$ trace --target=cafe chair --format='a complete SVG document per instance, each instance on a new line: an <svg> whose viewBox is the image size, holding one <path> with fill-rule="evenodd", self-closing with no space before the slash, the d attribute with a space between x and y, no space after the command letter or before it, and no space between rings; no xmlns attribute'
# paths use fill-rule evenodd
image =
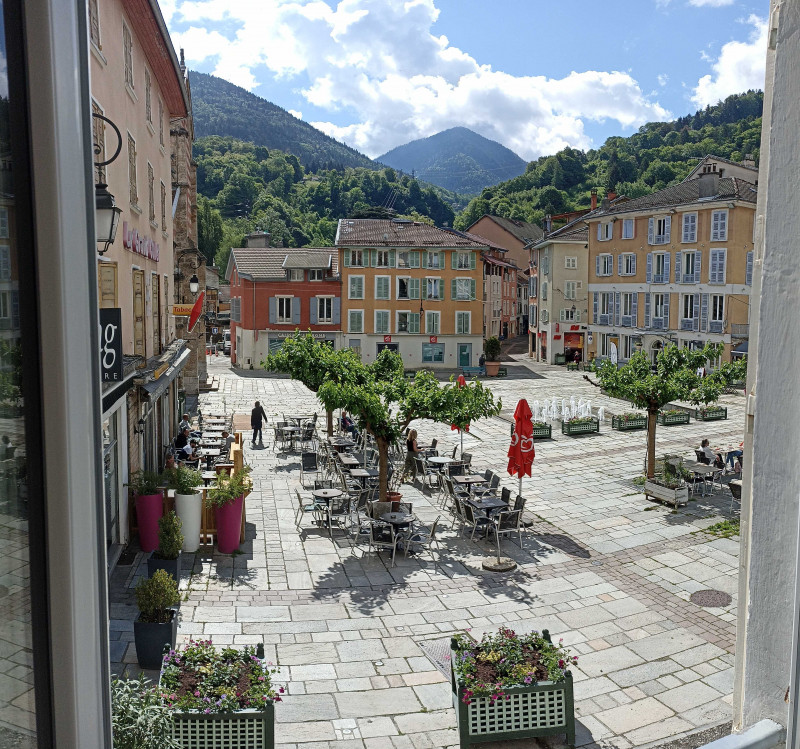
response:
<svg viewBox="0 0 800 749"><path fill-rule="evenodd" d="M404 550L404 558L407 558L409 551L413 553L421 553L427 551L430 555L435 568L437 564L433 551L434 545L436 549L437 554L440 554L438 542L436 535L441 516L437 516L430 528L423 526L416 527L408 534L403 538Z"/></svg>
<svg viewBox="0 0 800 749"><path fill-rule="evenodd" d="M497 539L498 549L499 551L500 535L511 535L514 533L518 533L519 547L523 549L521 517L522 519L522 510L512 510L499 512L493 517L488 529L489 534L494 534Z"/></svg>

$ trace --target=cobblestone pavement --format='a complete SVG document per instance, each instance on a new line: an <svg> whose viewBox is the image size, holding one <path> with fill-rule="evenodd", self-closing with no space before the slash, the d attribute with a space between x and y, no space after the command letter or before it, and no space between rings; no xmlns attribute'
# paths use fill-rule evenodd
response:
<svg viewBox="0 0 800 749"><path fill-rule="evenodd" d="M523 536L524 549L505 539L502 553L517 560L518 570L506 575L484 573L480 564L494 549L484 541L473 543L446 525L436 566L429 558L399 557L393 569L387 556L353 546L341 531L331 538L307 519L296 529L292 496L300 475L299 454L276 451L270 439L261 450L246 446L246 459L253 467L254 490L247 502L247 540L238 556L223 556L203 547L181 583L185 599L181 606L179 641L203 634L218 643L264 643L268 657L280 667L279 679L289 692L276 711L276 739L282 749L454 747L458 744L449 682L423 652L422 644L470 627L474 636L505 623L518 631L548 628L580 657L574 680L579 746L636 747L731 719L738 539L717 538L703 529L731 516L730 491L695 497L678 510L645 499L632 481L643 469L645 433L611 431L610 414L628 410L627 404L603 396L578 373L528 362L522 354L509 364L511 378L488 382L504 404L502 416L474 424L464 443L478 469L505 470L511 415L518 399L584 397L607 410L601 434L574 438L554 432L554 440L537 442L533 478L523 480L527 516L534 524ZM257 372L234 373L221 356L208 369L221 380L219 391L201 396L201 407L245 414L260 399L269 416L321 411L312 394L298 383ZM721 446L740 443L743 431L744 397L724 396L730 417L724 421L657 428L658 452L691 456L703 436ZM116 568L111 590L112 648L116 671L136 672L131 628L135 610L131 589L140 574L141 554L137 565ZM415 514L428 524L443 512L431 494L404 484L404 501L412 501ZM689 601L690 594L701 589L722 590L734 598L726 608L703 608ZM457 438L448 425L417 424L423 441L438 437L440 451L452 450ZM504 747L539 746L531 742L503 743ZM517 480L508 476L503 483L516 492Z"/></svg>

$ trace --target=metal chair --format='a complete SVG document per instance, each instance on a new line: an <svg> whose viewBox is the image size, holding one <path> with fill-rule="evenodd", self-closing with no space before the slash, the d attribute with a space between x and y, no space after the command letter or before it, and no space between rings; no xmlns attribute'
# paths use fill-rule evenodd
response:
<svg viewBox="0 0 800 749"><path fill-rule="evenodd" d="M488 528L488 533L494 533L497 539L498 549L498 556L499 552L500 535L510 535L517 531L520 548L524 548L522 540L522 526L521 524L522 510L512 510L498 513L492 519L491 523Z"/></svg>
<svg viewBox="0 0 800 749"><path fill-rule="evenodd" d="M321 477L321 472L319 466L317 453L312 452L303 452L301 455L301 483L304 487L306 486L305 477L310 474L316 477Z"/></svg>
<svg viewBox="0 0 800 749"><path fill-rule="evenodd" d="M472 526L472 532L469 539L473 542L475 533L479 528L487 530L492 523L488 517L478 512L468 502L460 502L464 515L464 520L466 525Z"/></svg>
<svg viewBox="0 0 800 749"><path fill-rule="evenodd" d="M300 520L304 514L313 514L318 522L327 510L327 507L314 501L310 503L302 498L298 490L296 488L296 506L295 523L296 527L300 528Z"/></svg>
<svg viewBox="0 0 800 749"><path fill-rule="evenodd" d="M437 553L440 553L438 542L436 535L441 516L438 516L430 528L423 526L413 528L410 533L403 538L404 550L404 558L407 558L409 551L413 553L427 551L431 556L435 568L437 564L433 552L433 547L435 543Z"/></svg>
<svg viewBox="0 0 800 749"><path fill-rule="evenodd" d="M526 498L521 495L517 495L515 501L513 508L514 511L518 511L523 512L526 502Z"/></svg>
<svg viewBox="0 0 800 749"><path fill-rule="evenodd" d="M417 476L423 488L426 486L426 478L428 489L434 489L434 478L436 488L439 488L439 475L438 471L430 466L426 465L422 458L418 457L414 458L416 468Z"/></svg>
<svg viewBox="0 0 800 749"><path fill-rule="evenodd" d="M391 566L394 568L397 545L399 538L394 530L394 526L388 523L373 520L370 524L369 529L369 535L368 550L370 551L374 548L381 550L387 550L391 549L392 553L391 562Z"/></svg>
<svg viewBox="0 0 800 749"><path fill-rule="evenodd" d="M351 499L349 495L343 495L332 500L326 509L327 522L329 533L332 539L332 530L334 522L339 527L347 534L348 532L345 522L350 519L350 505Z"/></svg>

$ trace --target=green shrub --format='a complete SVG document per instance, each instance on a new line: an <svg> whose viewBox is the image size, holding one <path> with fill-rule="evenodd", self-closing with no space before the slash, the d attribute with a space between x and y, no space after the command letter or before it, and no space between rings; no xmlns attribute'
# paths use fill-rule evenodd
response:
<svg viewBox="0 0 800 749"><path fill-rule="evenodd" d="M247 492L252 488L252 483L249 478L250 466L246 466L235 472L230 476L223 474L218 475L216 484L209 488L207 495L208 503L214 508L222 507L233 502L233 501Z"/></svg>
<svg viewBox="0 0 800 749"><path fill-rule="evenodd" d="M164 473L164 477L167 483L167 488L174 490L177 494L186 495L190 495L198 493L197 488L202 485L202 475L200 471L186 466L179 466Z"/></svg>
<svg viewBox="0 0 800 749"><path fill-rule="evenodd" d="M484 340L484 353L487 361L497 361L501 351L501 345L499 339L494 336Z"/></svg>
<svg viewBox="0 0 800 749"><path fill-rule="evenodd" d="M131 474L127 486L131 489L135 496L153 495L159 493L163 487L163 480L161 474L151 471L146 471L142 470Z"/></svg>
<svg viewBox="0 0 800 749"><path fill-rule="evenodd" d="M113 678L111 682L111 693L113 749L178 749L179 745L170 738L172 727L172 719L168 708L163 705L159 694L145 677L141 676L136 680Z"/></svg>
<svg viewBox="0 0 800 749"><path fill-rule="evenodd" d="M157 552L158 557L165 560L173 560L177 558L181 550L184 541L184 537L181 531L182 527L182 522L173 510L159 518L158 524L159 528L158 533L158 538L159 542Z"/></svg>
<svg viewBox="0 0 800 749"><path fill-rule="evenodd" d="M177 583L173 577L163 569L159 569L148 579L142 579L136 587L135 592L137 604L140 614L140 621L150 623L167 623L171 621L174 613L170 608L180 603L180 598Z"/></svg>

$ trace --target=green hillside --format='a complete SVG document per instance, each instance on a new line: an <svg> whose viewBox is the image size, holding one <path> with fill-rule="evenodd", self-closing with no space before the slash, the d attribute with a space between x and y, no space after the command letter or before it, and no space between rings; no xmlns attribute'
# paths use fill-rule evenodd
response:
<svg viewBox="0 0 800 749"><path fill-rule="evenodd" d="M520 175L525 172L526 162L511 150L464 127L456 127L393 149L378 158L380 162L413 174L420 179L459 193L475 194L484 188Z"/></svg>
<svg viewBox="0 0 800 749"><path fill-rule="evenodd" d="M750 153L758 161L761 132L762 92L749 91L743 94L731 96L716 105L670 122L645 124L631 137L611 137L600 148L586 152L568 148L556 154L529 163L523 175L483 190L456 218L455 227L464 230L485 213L541 224L545 214L556 214L590 206L590 189L612 190L630 197L638 197L683 180L702 157L709 153L738 162Z"/></svg>

